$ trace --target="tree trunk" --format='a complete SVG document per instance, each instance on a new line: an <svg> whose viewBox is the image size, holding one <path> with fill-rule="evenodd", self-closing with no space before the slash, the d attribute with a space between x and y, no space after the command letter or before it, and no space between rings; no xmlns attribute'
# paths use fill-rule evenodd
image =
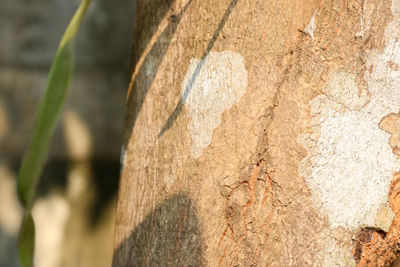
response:
<svg viewBox="0 0 400 267"><path fill-rule="evenodd" d="M355 266L388 266L397 258L400 238L399 196L400 188L400 69L400 1L366 0L300 0L296 1L272 0L265 1L243 0L138 0L132 76L127 98L127 120L122 161L123 168L119 194L115 235L114 267L127 266Z"/></svg>

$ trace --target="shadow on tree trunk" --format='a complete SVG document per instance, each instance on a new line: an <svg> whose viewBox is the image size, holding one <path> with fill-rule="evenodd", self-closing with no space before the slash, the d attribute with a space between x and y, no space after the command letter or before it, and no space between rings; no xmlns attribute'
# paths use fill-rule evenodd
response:
<svg viewBox="0 0 400 267"><path fill-rule="evenodd" d="M198 63L194 72L192 76L189 81L188 85L185 89L181 96L180 100L174 110L170 115L166 122L162 128L158 136L160 138L167 130L171 127L181 112L184 104L190 91L193 84L200 72L202 68L206 58L211 51L212 48L219 35L231 13L238 2L238 0L232 0L229 5L224 14L219 24L207 46L207 48L204 52L199 63Z"/></svg>
<svg viewBox="0 0 400 267"><path fill-rule="evenodd" d="M189 7L193 0L189 0L182 9L178 15L171 17L168 25L165 30L161 33L159 37L144 60L140 68L130 89L128 97L127 110L126 135L124 139L125 143L129 141L133 128L148 91L156 75L170 44L170 42L181 20L188 7ZM202 55L201 60L197 66L195 72L191 78L188 86L183 93L173 112L169 116L158 136L159 138L171 127L178 116L181 112L185 101L194 82L203 66L205 57L209 54L226 22L239 0L231 0L231 1L212 36L205 50ZM146 69L147 62L151 62L153 69L150 74ZM134 53L143 53L144 49L136 51L134 48ZM146 88L143 89L137 88L141 86ZM136 64L138 59L132 61ZM134 41L138 44L138 39ZM145 41L146 45L148 42L146 39Z"/></svg>
<svg viewBox="0 0 400 267"><path fill-rule="evenodd" d="M194 0L189 0L178 14L170 17L168 25L159 36L144 59L134 79L133 84L130 85L128 91L126 127L126 135L124 139L125 145L129 140L138 115L141 109L147 93L153 82L160 66L168 50L170 43L183 16L187 9ZM145 39L141 41L135 40L135 44L139 43L142 44L133 48L133 53L136 54L132 61L133 65L136 65L149 42L150 36L143 36L143 33L138 33L135 38ZM158 4L152 1L151 6L153 9L144 14L144 19L152 18L158 8ZM154 21L150 19L149 21L150 25L146 25L146 28L152 29L155 25L159 26L160 20ZM147 67L150 63L152 67L151 72ZM157 1L161 4L165 1ZM169 2L168 7L172 4ZM135 67L131 67L132 71Z"/></svg>
<svg viewBox="0 0 400 267"><path fill-rule="evenodd" d="M122 243L114 252L113 267L150 266L203 266L203 258L201 252L202 241L198 227L198 220L193 202L184 194L178 194L156 206L146 217Z"/></svg>

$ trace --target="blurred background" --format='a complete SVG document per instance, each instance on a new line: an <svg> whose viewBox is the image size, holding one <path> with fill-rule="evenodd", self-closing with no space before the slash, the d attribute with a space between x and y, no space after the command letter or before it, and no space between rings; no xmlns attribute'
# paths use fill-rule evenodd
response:
<svg viewBox="0 0 400 267"><path fill-rule="evenodd" d="M33 211L36 224L36 244L35 267L75 266L94 267L111 266L114 218L120 167L119 161L124 125L125 95L129 80L129 66L135 14L135 0L93 0L77 38L75 75L69 93L68 101L55 135L48 160L42 177ZM30 139L36 107L44 89L50 65L64 30L79 4L80 0L0 0L0 193L0 267L19 267L16 247L18 231L22 213L16 194L16 179L21 159Z"/></svg>

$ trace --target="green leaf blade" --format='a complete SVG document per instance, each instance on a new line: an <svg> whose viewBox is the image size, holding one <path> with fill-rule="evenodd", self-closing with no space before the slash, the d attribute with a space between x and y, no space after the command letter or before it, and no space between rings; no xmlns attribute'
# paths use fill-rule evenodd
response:
<svg viewBox="0 0 400 267"><path fill-rule="evenodd" d="M18 193L22 203L30 211L33 200L34 193L49 150L50 142L55 130L59 116L66 98L70 82L72 77L73 65L73 50L72 43L70 42L58 50L52 65L49 76L48 81L44 95L39 105L36 117L34 130L32 140L25 154L20 170L18 180Z"/></svg>
<svg viewBox="0 0 400 267"><path fill-rule="evenodd" d="M33 267L34 243L34 224L31 212L38 182L46 160L50 145L60 114L65 102L73 74L74 56L74 41L77 33L91 0L83 0L68 26L61 40L57 51L51 66L45 90L37 110L32 139L26 152L23 158L19 173L17 185L18 196L25 210L25 214L20 231L18 248L21 262L23 267Z"/></svg>
<svg viewBox="0 0 400 267"><path fill-rule="evenodd" d="M32 267L33 265L33 259L35 243L35 231L34 222L32 217L30 213L26 213L24 216L19 235L18 244L18 250L20 259L22 266L27 267Z"/></svg>

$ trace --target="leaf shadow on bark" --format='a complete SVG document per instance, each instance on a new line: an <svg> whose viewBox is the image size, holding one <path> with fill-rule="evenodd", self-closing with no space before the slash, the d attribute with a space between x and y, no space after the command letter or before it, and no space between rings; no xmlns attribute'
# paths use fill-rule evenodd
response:
<svg viewBox="0 0 400 267"><path fill-rule="evenodd" d="M177 0L153 0L151 1L141 1L142 5L138 6L137 3L135 6L137 11L134 23L134 36L132 49L133 53L131 54L130 63L130 74L132 74L135 66L138 62L152 38L153 37L166 14L171 7ZM140 39L140 42L135 41Z"/></svg>
<svg viewBox="0 0 400 267"><path fill-rule="evenodd" d="M196 79L198 76L205 62L205 58L207 57L225 24L231 13L238 2L238 0L232 0L229 5L224 14L219 24L207 46L207 47L202 56L201 59L197 65L195 71L190 79L188 84L179 101L175 108L168 118L166 122L158 135L159 138L163 136L163 135L173 124L181 112L184 104Z"/></svg>
<svg viewBox="0 0 400 267"><path fill-rule="evenodd" d="M148 91L152 84L156 76L158 70L168 49L171 40L185 12L193 0L189 0L182 9L178 15L171 17L168 25L158 38L147 55L138 71L128 96L127 105L127 113L124 143L125 148L131 137L133 128ZM194 83L204 63L205 57L209 54L226 22L239 0L232 0L227 8L214 33L208 44L206 49L202 55L201 60L196 67L195 71L191 78L189 83L172 113L169 116L166 122L160 131L158 137L160 138L173 124L181 112L186 99L190 91L191 87ZM134 53L138 54L132 61L135 65L144 49L134 48ZM150 73L146 68L150 62L152 66ZM149 39L148 38L143 42L147 44ZM147 14L146 16L151 16L151 14Z"/></svg>
<svg viewBox="0 0 400 267"><path fill-rule="evenodd" d="M198 227L198 221L194 205L190 198L187 195L180 193L166 200L155 207L146 217L121 244L114 252L113 263L112 267L155 266L204 266L201 250L202 243L200 233Z"/></svg>
<svg viewBox="0 0 400 267"><path fill-rule="evenodd" d="M174 15L169 18L169 23L157 39L146 56L137 73L128 93L126 117L126 122L124 144L125 148L131 136L133 128L149 89L151 86L155 78L159 68L166 54L171 41L182 18L187 9L194 0L189 0L177 15ZM144 52L145 48L148 44L154 32L150 35L147 33L138 32L135 37L141 42L135 40L135 45L133 49L134 56L132 58L132 64L136 65L138 61ZM148 20L144 28L154 29L158 27L162 20L152 19L157 12L152 10L158 10L160 5L164 5L165 0L158 0L156 1L151 1L148 5L153 8L149 10L143 10L143 20ZM174 1L169 1L168 7L172 5ZM141 31L141 29L137 29L136 31ZM138 24L135 28L139 28ZM148 68L149 64L152 68Z"/></svg>

